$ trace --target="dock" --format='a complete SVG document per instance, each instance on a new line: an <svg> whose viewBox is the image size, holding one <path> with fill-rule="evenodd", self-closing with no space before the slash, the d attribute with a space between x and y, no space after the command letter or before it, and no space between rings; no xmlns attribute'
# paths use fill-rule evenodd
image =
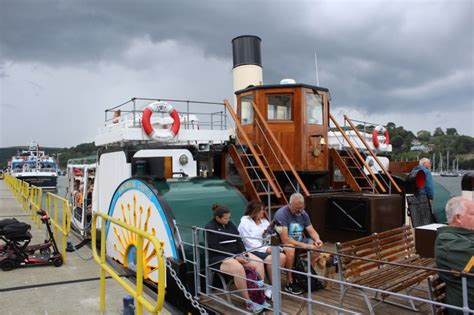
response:
<svg viewBox="0 0 474 315"><path fill-rule="evenodd" d="M52 265L20 267L7 272L0 270L0 296L1 314L10 315L21 314L30 315L95 314L99 314L99 267L93 259L90 247L84 246L76 252L68 253L66 262L59 268ZM30 244L42 243L46 232L44 224L37 228L30 218L30 214L22 209L16 198L4 180L0 180L0 220L13 217L32 226L31 231L33 237ZM112 279L106 278L106 310L105 314L121 314L123 309L123 297L128 293ZM163 309L161 314L171 314L168 310ZM71 238L73 244L79 243L77 239Z"/></svg>

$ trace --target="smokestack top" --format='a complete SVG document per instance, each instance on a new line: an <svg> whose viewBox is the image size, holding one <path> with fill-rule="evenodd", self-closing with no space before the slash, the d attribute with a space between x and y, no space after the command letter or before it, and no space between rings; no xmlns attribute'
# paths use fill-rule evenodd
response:
<svg viewBox="0 0 474 315"><path fill-rule="evenodd" d="M233 68L243 65L256 65L262 67L261 56L261 50L260 48L261 40L258 36L250 35L244 35L236 37L232 40L233 52Z"/></svg>

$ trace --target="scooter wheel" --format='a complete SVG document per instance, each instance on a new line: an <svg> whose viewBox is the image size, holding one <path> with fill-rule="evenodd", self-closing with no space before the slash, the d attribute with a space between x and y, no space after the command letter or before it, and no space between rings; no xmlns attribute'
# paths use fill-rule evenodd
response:
<svg viewBox="0 0 474 315"><path fill-rule="evenodd" d="M10 270L14 269L15 265L14 261L10 260L6 260L1 263L1 269L4 271L12 271Z"/></svg>
<svg viewBox="0 0 474 315"><path fill-rule="evenodd" d="M62 258L56 258L55 260L54 258L53 264L55 267L59 267L62 266L63 262Z"/></svg>

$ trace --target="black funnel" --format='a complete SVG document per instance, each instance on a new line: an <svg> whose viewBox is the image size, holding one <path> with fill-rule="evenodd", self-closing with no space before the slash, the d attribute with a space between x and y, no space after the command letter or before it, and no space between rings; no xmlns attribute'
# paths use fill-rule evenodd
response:
<svg viewBox="0 0 474 315"><path fill-rule="evenodd" d="M243 65L257 65L262 67L261 56L261 50L260 48L261 40L259 37L252 35L244 35L235 38L232 40L233 52L233 68Z"/></svg>

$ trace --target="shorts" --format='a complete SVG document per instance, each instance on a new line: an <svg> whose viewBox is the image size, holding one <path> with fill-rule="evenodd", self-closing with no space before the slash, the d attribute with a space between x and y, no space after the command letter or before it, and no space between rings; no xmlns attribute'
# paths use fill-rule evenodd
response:
<svg viewBox="0 0 474 315"><path fill-rule="evenodd" d="M266 252L265 252L253 251L255 252L250 252L254 255L258 257L263 260L271 254Z"/></svg>

